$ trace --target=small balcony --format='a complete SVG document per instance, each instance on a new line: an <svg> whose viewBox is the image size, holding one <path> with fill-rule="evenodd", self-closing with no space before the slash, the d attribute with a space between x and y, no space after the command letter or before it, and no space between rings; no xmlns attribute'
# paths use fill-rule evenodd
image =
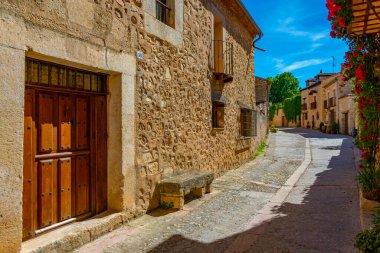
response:
<svg viewBox="0 0 380 253"><path fill-rule="evenodd" d="M219 40L213 40L211 44L211 52L209 61L210 67L214 75L214 77L220 80L223 80L224 83L233 82L233 44L225 41Z"/></svg>
<svg viewBox="0 0 380 253"><path fill-rule="evenodd" d="M307 110L307 104L305 103L301 105L302 110Z"/></svg>
<svg viewBox="0 0 380 253"><path fill-rule="evenodd" d="M317 109L317 102L312 102L311 105L311 109Z"/></svg>

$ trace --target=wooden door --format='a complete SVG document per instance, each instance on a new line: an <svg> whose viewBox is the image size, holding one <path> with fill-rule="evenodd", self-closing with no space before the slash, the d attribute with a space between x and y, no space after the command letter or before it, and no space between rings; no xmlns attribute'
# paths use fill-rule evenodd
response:
<svg viewBox="0 0 380 253"><path fill-rule="evenodd" d="M107 119L107 99L104 93L106 89L102 84L102 76L85 72L78 74L78 70L67 69L63 66L34 62L27 64L27 71L33 72L36 68L37 73L27 73L25 96L24 127L23 210L23 236L24 240L57 226L107 210ZM70 79L76 85L68 84ZM54 85L54 89L46 85L48 84ZM83 90L79 92L74 91L78 88ZM75 78L79 75L85 78ZM71 77L68 73L74 73Z"/></svg>
<svg viewBox="0 0 380 253"><path fill-rule="evenodd" d="M348 123L348 113L344 113L344 134L348 135L349 134Z"/></svg>

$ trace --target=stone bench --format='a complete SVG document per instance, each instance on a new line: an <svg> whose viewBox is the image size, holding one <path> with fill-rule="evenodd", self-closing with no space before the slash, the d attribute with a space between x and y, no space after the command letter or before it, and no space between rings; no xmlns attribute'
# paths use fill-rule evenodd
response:
<svg viewBox="0 0 380 253"><path fill-rule="evenodd" d="M171 207L179 210L183 209L185 195L192 193L195 197L202 197L206 193L210 193L212 189L211 185L214 178L214 174L210 172L191 171L189 172L185 172L181 174L175 175L168 178L162 180L159 184L160 202L161 206Z"/></svg>

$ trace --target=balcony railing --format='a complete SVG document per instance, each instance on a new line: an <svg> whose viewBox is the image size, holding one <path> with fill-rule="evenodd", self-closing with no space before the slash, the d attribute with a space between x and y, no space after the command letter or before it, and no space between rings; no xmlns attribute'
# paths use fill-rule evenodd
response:
<svg viewBox="0 0 380 253"><path fill-rule="evenodd" d="M311 105L311 109L316 109L317 107L317 102L312 102Z"/></svg>
<svg viewBox="0 0 380 253"><path fill-rule="evenodd" d="M303 104L302 105L302 110L307 110L307 104L305 103Z"/></svg>
<svg viewBox="0 0 380 253"><path fill-rule="evenodd" d="M164 3L158 0L156 0L156 18L162 22L168 25L169 25L171 8L170 8Z"/></svg>
<svg viewBox="0 0 380 253"><path fill-rule="evenodd" d="M219 40L213 40L211 44L211 50L209 62L211 68L213 72L214 76L218 78L221 77L225 83L233 81L233 44L225 41Z"/></svg>

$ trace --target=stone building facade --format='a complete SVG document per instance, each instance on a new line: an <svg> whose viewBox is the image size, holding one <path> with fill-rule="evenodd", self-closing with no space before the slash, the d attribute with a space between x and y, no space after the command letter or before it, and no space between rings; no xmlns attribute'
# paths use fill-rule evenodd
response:
<svg viewBox="0 0 380 253"><path fill-rule="evenodd" d="M296 122L291 121L293 122L288 121L282 108L280 108L274 116L272 120L271 119L270 124L275 126L276 127L299 127L300 125L299 116Z"/></svg>
<svg viewBox="0 0 380 253"><path fill-rule="evenodd" d="M356 115L355 114L355 104L354 97L351 90L351 82L342 82L339 74L325 73L319 73L316 77L306 81L306 87L302 91L302 127L316 129L321 129L321 122L324 126L323 130L327 132L331 132L331 125L336 122L339 126L339 132L343 134L351 134L355 124Z"/></svg>
<svg viewBox="0 0 380 253"><path fill-rule="evenodd" d="M338 123L339 127L339 133L348 135L352 134L352 129L357 128L356 121L356 105L353 92L352 94L352 82L345 82L341 81L341 77L339 75L335 75L326 80L323 84L325 112L324 117L325 124L327 127L327 131L331 130L331 125L333 122Z"/></svg>
<svg viewBox="0 0 380 253"><path fill-rule="evenodd" d="M305 88L301 90L301 108L302 112L301 117L301 123L302 127L308 128L319 129L320 123L324 121L323 114L324 114L323 95L322 81L331 76L333 74L327 73L320 73L313 78L307 80Z"/></svg>
<svg viewBox="0 0 380 253"><path fill-rule="evenodd" d="M91 215L107 210L122 212L129 217L140 215L158 206L159 201L156 186L162 178L187 170L207 170L219 175L240 165L253 155L259 142L250 129L256 127L252 115L256 107L253 39L262 32L240 2L223 0L168 0L164 6L154 0L58 0L42 1L2 0L0 4L0 89L2 109L0 113L0 184L2 191L0 198L0 252L16 252L20 250L22 240L46 232L46 225L42 220L47 219L48 224L57 223L56 209L65 206L54 201L63 199L63 195L56 192L56 185L64 185L63 176L52 176L52 182L41 181L40 172L63 173L64 162L74 158L74 151L58 153L66 147L55 147L57 140L62 144L65 134L62 129L77 130L73 143L78 146L80 135L87 140L86 144L95 142L105 148L101 154L90 148L86 167L88 184L83 196L89 205L83 209ZM75 99L76 117L84 109L88 122L57 119L49 108L55 108L66 117L70 102L59 104L64 97ZM75 78L68 74L56 79L70 87L54 87L57 70L75 74ZM37 200L32 200L29 213L25 205L29 192L25 187L29 187ZM103 85L101 90L86 90L87 76L91 87ZM82 175L67 167L69 172L80 182ZM40 203L50 205L52 212L46 214ZM105 112L99 115L97 108L105 105ZM73 211L65 222L69 222L78 212ZM26 216L30 221L30 227L25 228ZM31 175L25 175L25 168L30 168ZM44 144L53 146L38 151ZM39 157L53 157L41 162ZM80 202L73 199L72 208ZM50 187L44 196L45 185ZM67 156L64 160L54 155ZM228 57L222 54L228 48ZM65 219L60 212L57 218ZM107 100L98 100L99 95Z"/></svg>
<svg viewBox="0 0 380 253"><path fill-rule="evenodd" d="M259 140L264 140L265 137L268 132L269 126L268 128L269 121L268 116L269 118L269 94L271 86L271 83L266 79L256 76L255 77L255 83L256 103L257 113L256 119L257 125L256 123L257 129L257 136Z"/></svg>

